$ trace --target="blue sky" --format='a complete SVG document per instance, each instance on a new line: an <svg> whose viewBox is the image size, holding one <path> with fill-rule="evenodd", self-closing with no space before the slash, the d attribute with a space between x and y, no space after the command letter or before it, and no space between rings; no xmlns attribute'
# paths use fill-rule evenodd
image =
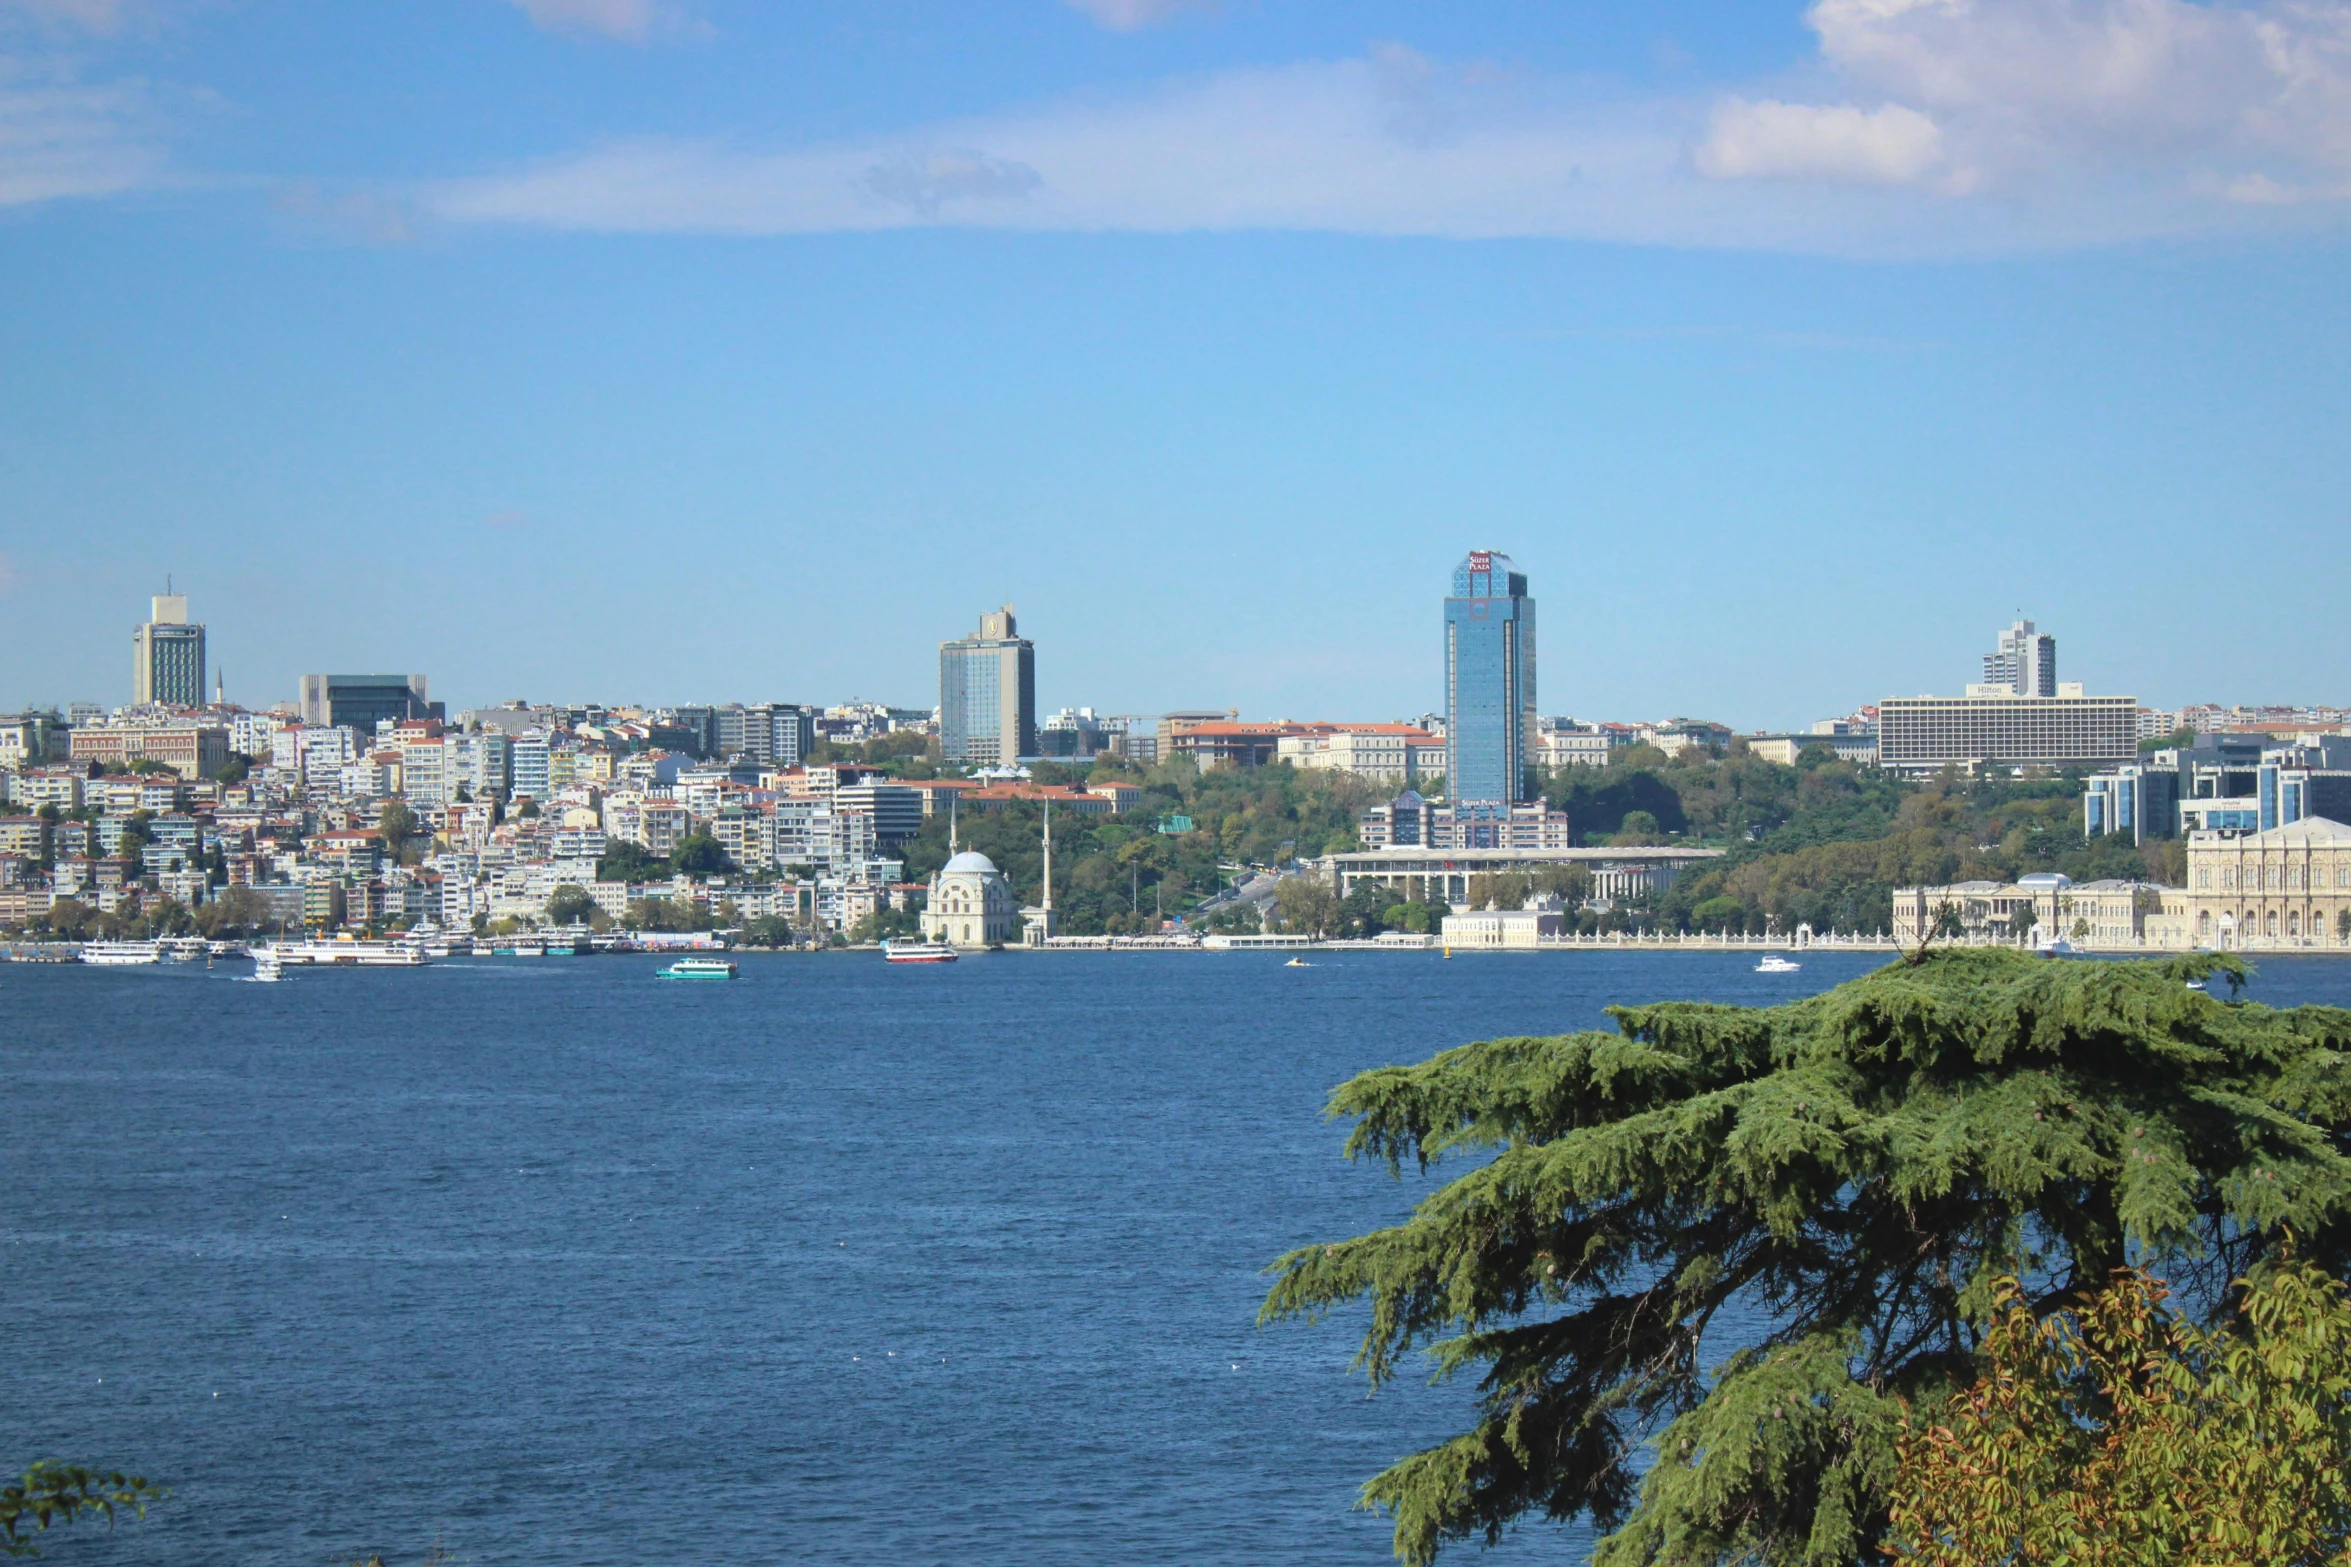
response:
<svg viewBox="0 0 2351 1567"><path fill-rule="evenodd" d="M190 597L236 700L281 700L309 669L423 669L446 698L935 700L935 644L1007 599L1039 642L1041 699L1131 712L1214 704L1262 716L1387 718L1439 705L1437 598L1464 549L1507 549L1534 578L1546 712L1793 725L1887 695L1955 689L2017 609L2059 635L2061 676L2153 701L2351 701L2351 622L2336 602L2350 557L2351 4L2121 0L1820 0L1814 5L1442 6L1431 3L704 0L0 0L0 702L128 699L128 632L167 571Z"/></svg>

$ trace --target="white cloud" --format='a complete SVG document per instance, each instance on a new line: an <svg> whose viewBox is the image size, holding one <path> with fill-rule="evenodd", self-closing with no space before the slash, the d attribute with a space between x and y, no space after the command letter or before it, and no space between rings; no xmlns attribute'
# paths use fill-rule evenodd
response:
<svg viewBox="0 0 2351 1567"><path fill-rule="evenodd" d="M1807 15L1830 70L1854 88L1931 114L1943 130L1955 161L1977 171L1991 188L2083 175L2147 175L2181 185L2306 169L2338 184L2351 175L2351 8L2337 0L2271 0L2265 5L2190 4L2183 0L1819 0Z"/></svg>
<svg viewBox="0 0 2351 1567"><path fill-rule="evenodd" d="M1068 0L1069 4L1090 16L1100 25L1117 31L1135 31L1171 20L1184 13L1215 9L1215 0Z"/></svg>
<svg viewBox="0 0 2351 1567"><path fill-rule="evenodd" d="M663 0L510 0L537 26L549 32L594 34L626 42L642 42L658 30L680 25L681 15Z"/></svg>
<svg viewBox="0 0 2351 1567"><path fill-rule="evenodd" d="M1895 103L1868 111L1849 106L1819 106L1732 98L1716 107L1707 139L1694 153L1696 168L1711 179L1782 178L1897 184L1914 182L1936 170L1943 162L1942 134L1932 118Z"/></svg>
<svg viewBox="0 0 2351 1567"><path fill-rule="evenodd" d="M1251 68L834 145L762 148L737 141L632 141L425 190L416 199L444 219L598 230L796 233L932 224L1155 231L1256 228L1454 236L1551 235L1698 245L1934 254L2099 243L2157 235L2342 224L2351 205L2351 0L2267 0L2231 7L2174 0L1819 0L1807 15L1821 49L1797 74L1716 98L1622 93L1454 66L1388 47L1358 59ZM1140 23L1165 13L1157 0L1100 0L1085 7L1106 21Z"/></svg>
<svg viewBox="0 0 2351 1567"><path fill-rule="evenodd" d="M29 68L24 62L0 56L0 208L63 198L112 195L153 183L161 174L162 160L151 135L152 112L147 91L139 84L86 85L59 71Z"/></svg>
<svg viewBox="0 0 2351 1567"><path fill-rule="evenodd" d="M93 32L110 33L117 30L124 20L121 0L0 0L0 13L14 12L42 22L67 24Z"/></svg>

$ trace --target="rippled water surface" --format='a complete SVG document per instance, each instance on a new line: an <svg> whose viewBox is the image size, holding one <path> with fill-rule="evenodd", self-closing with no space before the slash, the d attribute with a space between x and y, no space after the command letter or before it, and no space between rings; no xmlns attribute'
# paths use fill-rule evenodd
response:
<svg viewBox="0 0 2351 1567"><path fill-rule="evenodd" d="M890 969L871 956L750 956L734 984L660 984L651 958L451 962L408 973L295 973L273 988L190 965L123 971L0 966L8 1102L0 1272L9 1347L0 1465L44 1455L138 1465L175 1492L147 1521L59 1542L59 1563L325 1563L373 1550L414 1561L437 1534L471 1563L1383 1563L1387 1526L1350 1508L1360 1481L1459 1426L1470 1390L1404 1385L1370 1400L1348 1369L1358 1321L1257 1330L1262 1265L1286 1248L1394 1221L1426 1186L1338 1158L1344 1128L1319 1118L1326 1090L1353 1072L1479 1038L1599 1025L1608 1001L1789 999L1864 971L1875 957L1812 955L1799 976L1757 976L1742 955L1321 955L1305 970L1267 954L1053 954ZM2261 1000L2351 1002L2351 964L2272 960L2254 992ZM1487 1562L1581 1561L1582 1533L1531 1525Z"/></svg>

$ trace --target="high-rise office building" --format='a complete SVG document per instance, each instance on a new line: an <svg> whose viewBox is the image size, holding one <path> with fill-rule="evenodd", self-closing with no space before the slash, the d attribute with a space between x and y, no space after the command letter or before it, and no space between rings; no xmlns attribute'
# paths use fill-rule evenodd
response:
<svg viewBox="0 0 2351 1567"><path fill-rule="evenodd" d="M1996 650L1982 658L1983 687L2005 687L2015 696L2048 698L2057 696L2055 637L2037 632L2032 621L2019 619L2000 633Z"/></svg>
<svg viewBox="0 0 2351 1567"><path fill-rule="evenodd" d="M976 634L940 644L940 717L942 754L947 761L1000 766L1037 753L1034 643L1019 637L1011 605L984 615Z"/></svg>
<svg viewBox="0 0 2351 1567"><path fill-rule="evenodd" d="M1537 734L1535 602L1527 595L1527 581L1505 554L1473 550L1456 569L1444 608L1447 712L1446 745L1446 794L1451 805L1507 805L1526 798L1525 775Z"/></svg>
<svg viewBox="0 0 2351 1567"><path fill-rule="evenodd" d="M188 707L203 706L206 664L205 627L187 622L187 597L171 593L151 598L151 620L134 628L133 705L159 704Z"/></svg>
<svg viewBox="0 0 2351 1567"><path fill-rule="evenodd" d="M337 726L353 728L364 740L374 735L380 720L445 719L445 704L429 701L427 677L421 674L389 675L305 675L300 678L299 707L303 723L318 727Z"/></svg>

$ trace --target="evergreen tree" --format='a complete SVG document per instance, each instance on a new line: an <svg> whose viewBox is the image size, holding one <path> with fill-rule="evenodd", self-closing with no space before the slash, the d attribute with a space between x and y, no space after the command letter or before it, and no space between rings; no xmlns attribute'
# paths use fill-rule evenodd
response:
<svg viewBox="0 0 2351 1567"><path fill-rule="evenodd" d="M1493 1157L1426 1198L1406 1224L1282 1257L1264 1318L1307 1316L1367 1296L1372 1317L1358 1358L1376 1385L1426 1346L1440 1375L1483 1369L1476 1426L1370 1480L1364 1500L1392 1513L1398 1555L1425 1564L1445 1541L1499 1535L1526 1514L1596 1519L1600 1564L1855 1563L1884 1537L1903 1403L1939 1399L1976 1378L1975 1357L1999 1277L2031 1280L2042 1316L2134 1260L2165 1261L2189 1298L2217 1303L2290 1226L2305 1257L2338 1276L2351 1246L2351 1011L2224 1002L2187 982L2247 973L2234 958L2205 954L2159 962L2060 963L2005 950L1944 950L1895 964L1816 997L1765 1010L1686 1002L1610 1009L1619 1031L1491 1041L1359 1076L1333 1093L1331 1113L1358 1118L1347 1151L1399 1163L1491 1149ZM1726 1310L1757 1312L1769 1326L1718 1366L1706 1332Z"/></svg>

